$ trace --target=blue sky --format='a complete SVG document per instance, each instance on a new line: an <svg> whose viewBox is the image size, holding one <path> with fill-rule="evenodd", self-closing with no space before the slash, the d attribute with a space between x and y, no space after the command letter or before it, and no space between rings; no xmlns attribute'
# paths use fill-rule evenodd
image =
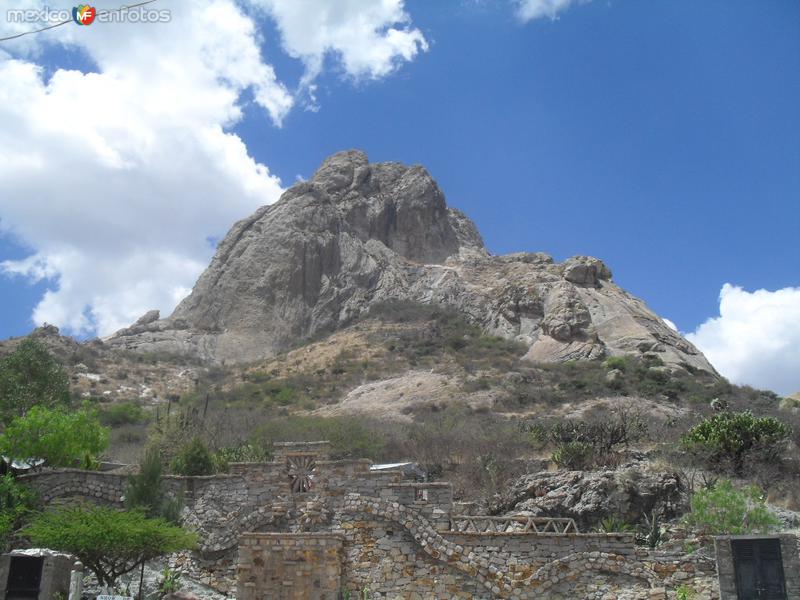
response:
<svg viewBox="0 0 800 600"><path fill-rule="evenodd" d="M372 159L424 164L438 181L450 202L475 220L491 252L545 251L559 260L578 253L601 257L612 269L615 281L695 338L717 366L743 350L731 338L750 334L749 347L775 346L774 333L792 332L772 350L781 353L800 340L800 331L792 324L800 303L800 253L796 239L800 228L800 3L793 1L556 2L559 12L527 20L520 18L522 7L542 2L392 0L406 15L398 29L417 32L425 42L396 52L390 63L353 67L370 43L328 48L315 54L308 40L292 29L291 16L274 1L266 13L238 4L259 29L258 50L293 104L289 110L259 100L258 85L238 85L235 102L243 114L223 121L224 131L241 139L250 158L268 168L284 187L312 173L326 155L344 148L362 147ZM39 252L38 268L18 267L16 276L0 276L0 337L24 334L33 326L32 315L63 317L68 309L83 315L70 324L76 333L92 334L94 302L128 306L110 288L67 300L62 308L39 305L46 288L58 289L69 239L45 253L47 227L21 217L19 208L5 216L3 181L0 170L0 260L16 261ZM84 47L73 38L50 43L39 35L38 49L12 48L10 57L44 66L49 75L65 68L109 74L121 59L105 56L101 38ZM187 227L185 264L158 257L169 273L198 271L212 252L204 240L223 235L232 222L262 202L218 199L198 186L199 201L229 207ZM746 355L727 369L733 378L790 391L800 388L800 381L783 373L765 380L745 369ZM173 204L191 221L191 206L165 192L150 219ZM164 310L189 288L183 280L166 295L151 297ZM91 270L94 256L88 250L78 263ZM157 195L162 185L154 178L148 192ZM179 10L170 25L181 25ZM141 283L143 298L153 291ZM85 287L93 283L72 274ZM118 219L137 219L126 212Z"/></svg>

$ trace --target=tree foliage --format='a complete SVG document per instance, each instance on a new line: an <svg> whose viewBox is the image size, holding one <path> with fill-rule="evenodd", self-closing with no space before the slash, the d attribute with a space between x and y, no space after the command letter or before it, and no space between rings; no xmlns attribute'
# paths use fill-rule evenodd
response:
<svg viewBox="0 0 800 600"><path fill-rule="evenodd" d="M768 510L760 490L755 486L748 486L738 491L729 480L722 480L710 488L696 492L691 498L691 511L686 518L687 523L700 529L707 535L734 535L764 532L780 524L776 516Z"/></svg>
<svg viewBox="0 0 800 600"><path fill-rule="evenodd" d="M762 460L770 461L779 458L785 442L790 436L792 431L789 426L772 417L756 417L748 411L738 413L724 412L705 419L682 436L681 443L691 453L703 460L710 467L720 470L731 469L736 473L741 473L748 458L756 456Z"/></svg>
<svg viewBox="0 0 800 600"><path fill-rule="evenodd" d="M32 513L38 503L35 493L17 482L10 473L0 477L0 551L6 551L9 540L14 531L20 526L26 517Z"/></svg>
<svg viewBox="0 0 800 600"><path fill-rule="evenodd" d="M215 469L214 457L205 444L199 437L195 437L181 448L178 454L171 463L171 470L177 474L188 476L195 476L210 475L214 473Z"/></svg>
<svg viewBox="0 0 800 600"><path fill-rule="evenodd" d="M161 458L157 448L150 448L146 452L140 466L139 474L130 475L124 496L126 509L142 509L150 517L160 517L172 523L178 523L182 503L179 498L172 498L167 495L163 483L163 467Z"/></svg>
<svg viewBox="0 0 800 600"><path fill-rule="evenodd" d="M95 460L108 446L108 431L100 425L95 411L87 406L73 412L67 412L61 409L52 409L42 406L33 406L26 415L14 418L0 438L0 453L14 459L42 458L50 467L62 467L75 466L77 461L86 467L92 466Z"/></svg>
<svg viewBox="0 0 800 600"><path fill-rule="evenodd" d="M104 507L76 506L40 514L23 532L34 544L74 554L95 574L100 585L114 586L117 579L143 563L163 555L194 547L198 541L196 535L170 524L164 520L148 518L143 510L120 511Z"/></svg>
<svg viewBox="0 0 800 600"><path fill-rule="evenodd" d="M54 407L67 405L70 400L68 377L66 373L41 342L29 338L22 341L15 351L0 359L0 419L7 424L16 416L23 416L35 405Z"/></svg>

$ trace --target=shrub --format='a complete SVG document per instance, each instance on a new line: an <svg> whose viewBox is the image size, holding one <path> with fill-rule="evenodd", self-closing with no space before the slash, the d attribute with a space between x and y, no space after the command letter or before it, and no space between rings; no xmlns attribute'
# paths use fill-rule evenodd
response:
<svg viewBox="0 0 800 600"><path fill-rule="evenodd" d="M656 548L665 541L665 528L660 524L660 520L656 512L652 511L649 517L646 513L643 516L644 521L639 528L639 532L636 537L637 543L644 545L651 549Z"/></svg>
<svg viewBox="0 0 800 600"><path fill-rule="evenodd" d="M338 417L330 418L297 415L270 421L259 429L257 435L268 449L276 441L313 441L326 440L331 443L331 453L333 459L352 458L376 458L382 450L384 442L378 434L370 429L364 421L356 417Z"/></svg>
<svg viewBox="0 0 800 600"><path fill-rule="evenodd" d="M623 533L632 531L635 528L631 524L613 515L605 518L600 522L599 531L605 533Z"/></svg>
<svg viewBox="0 0 800 600"><path fill-rule="evenodd" d="M551 459L561 468L569 470L585 470L592 467L594 460L594 453L592 447L586 443L577 441L561 443L552 455Z"/></svg>
<svg viewBox="0 0 800 600"><path fill-rule="evenodd" d="M195 437L182 447L177 455L173 460L171 464L171 470L177 474L187 476L200 476L213 474L215 469L214 458L205 443L198 437Z"/></svg>
<svg viewBox="0 0 800 600"><path fill-rule="evenodd" d="M759 489L754 486L749 486L737 491L729 480L722 480L710 488L696 492L691 498L691 511L686 517L686 523L700 529L704 535L735 535L765 532L781 523L776 516L768 510Z"/></svg>
<svg viewBox="0 0 800 600"><path fill-rule="evenodd" d="M755 456L764 461L773 461L780 458L786 441L792 432L789 426L772 417L755 417L750 411L739 413L721 413L705 419L682 436L681 443L690 453L704 461L709 468L720 470L732 469L737 474L742 472L746 459Z"/></svg>
<svg viewBox="0 0 800 600"><path fill-rule="evenodd" d="M150 517L160 517L170 522L177 524L179 520L182 503L180 498L176 499L167 496L163 484L163 467L160 455L156 448L150 448L146 452L140 466L140 472L129 477L124 496L125 507L129 509L141 509Z"/></svg>
<svg viewBox="0 0 800 600"><path fill-rule="evenodd" d="M217 471L222 472L227 471L229 463L254 463L265 462L271 459L272 453L270 449L258 444L246 443L235 446L220 448L214 454L214 459Z"/></svg>
<svg viewBox="0 0 800 600"><path fill-rule="evenodd" d="M101 422L105 425L116 427L124 425L145 423L148 419L148 414L137 402L127 401L109 407L102 410L99 415Z"/></svg>
<svg viewBox="0 0 800 600"><path fill-rule="evenodd" d="M13 533L36 507L37 503L37 497L31 490L18 483L9 473L0 478L0 551L7 550L9 541Z"/></svg>
<svg viewBox="0 0 800 600"><path fill-rule="evenodd" d="M108 430L100 425L96 412L85 405L82 409L75 412L66 412L60 409L51 409L41 406L34 406L25 416L15 418L7 428L0 439L0 451L3 455L17 459L41 458L45 460L47 465L53 467L64 467L73 466L80 461L85 468L94 467L96 459L108 446Z"/></svg>
<svg viewBox="0 0 800 600"><path fill-rule="evenodd" d="M612 356L605 361L604 365L607 370L618 370L624 372L627 368L627 361L625 357L619 356Z"/></svg>
<svg viewBox="0 0 800 600"><path fill-rule="evenodd" d="M572 442L579 442L590 446L596 455L603 455L611 453L620 446L626 446L630 443L642 439L647 433L648 425L640 415L628 407L614 411L611 415L595 419L591 421L571 420L560 421L551 427L550 436L552 442L559 445Z"/></svg>

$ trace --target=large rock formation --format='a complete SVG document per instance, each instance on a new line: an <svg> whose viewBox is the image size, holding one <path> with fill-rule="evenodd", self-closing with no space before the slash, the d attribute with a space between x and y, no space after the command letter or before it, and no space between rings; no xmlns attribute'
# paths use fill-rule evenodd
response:
<svg viewBox="0 0 800 600"><path fill-rule="evenodd" d="M681 482L675 473L644 471L634 468L624 470L591 472L575 471L542 472L527 474L512 482L509 488L491 502L490 511L495 514L519 514L537 516L566 517L574 518L583 532L597 526L604 518L612 516L630 523L640 522L642 515L649 515L654 509L670 519L684 510Z"/></svg>
<svg viewBox="0 0 800 600"><path fill-rule="evenodd" d="M490 257L474 224L460 212L447 206L442 192L425 168L394 163L370 164L364 152L347 151L328 158L310 181L294 185L273 205L263 207L233 226L194 288L169 317L161 319L152 311L107 340L113 346L145 351L181 352L214 361L245 362L271 356L310 336L346 325L378 301L397 298L427 303L441 303L457 307L488 332L525 342L529 360L545 362L595 358L622 353L656 352L666 364L714 371L704 357L643 304L612 283L610 270L598 259L578 256L556 265L548 255L525 253Z"/></svg>

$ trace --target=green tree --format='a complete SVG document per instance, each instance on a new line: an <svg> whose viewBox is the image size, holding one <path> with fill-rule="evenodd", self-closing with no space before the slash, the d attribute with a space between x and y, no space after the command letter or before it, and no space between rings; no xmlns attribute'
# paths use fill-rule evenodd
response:
<svg viewBox="0 0 800 600"><path fill-rule="evenodd" d="M78 557L96 576L100 585L114 586L117 579L144 563L157 557L195 547L198 537L161 519L148 518L142 510L120 511L105 507L73 506L43 513L33 520L22 532L36 545L70 553Z"/></svg>
<svg viewBox="0 0 800 600"><path fill-rule="evenodd" d="M172 498L168 496L164 488L163 479L163 467L161 458L157 448L149 448L146 452L140 466L140 472L129 477L124 497L125 506L129 509L142 509L150 517L160 517L170 522L178 524L182 502L179 498Z"/></svg>
<svg viewBox="0 0 800 600"><path fill-rule="evenodd" d="M5 551L8 547L8 543L13 533L34 510L38 502L36 496L31 490L17 482L10 473L0 477L0 551Z"/></svg>
<svg viewBox="0 0 800 600"><path fill-rule="evenodd" d="M42 458L50 467L62 467L75 466L77 461L86 467L93 466L96 459L108 446L108 430L100 425L96 411L86 406L75 412L67 412L61 409L52 409L41 406L33 406L25 416L17 417L9 424L0 439L0 454L16 459Z"/></svg>
<svg viewBox="0 0 800 600"><path fill-rule="evenodd" d="M7 424L16 416L24 416L33 406L40 405L52 407L67 405L70 400L68 376L42 343L34 339L27 338L20 343L16 350L0 359L0 420Z"/></svg>
<svg viewBox="0 0 800 600"><path fill-rule="evenodd" d="M772 417L755 417L750 411L738 413L725 412L703 420L682 436L681 443L689 452L702 460L711 468L722 470L729 468L738 474L742 472L747 459L754 456L765 461L771 461L779 458L784 445L792 433L791 427Z"/></svg>
<svg viewBox="0 0 800 600"><path fill-rule="evenodd" d="M172 471L180 475L191 476L209 475L214 473L215 467L214 458L207 447L199 437L195 437L181 448L178 454L171 463L171 467Z"/></svg>
<svg viewBox="0 0 800 600"><path fill-rule="evenodd" d="M776 516L768 510L760 490L755 486L750 486L737 490L729 480L722 480L710 488L696 492L691 498L691 511L686 517L686 523L702 530L705 535L734 535L765 532L781 523Z"/></svg>

